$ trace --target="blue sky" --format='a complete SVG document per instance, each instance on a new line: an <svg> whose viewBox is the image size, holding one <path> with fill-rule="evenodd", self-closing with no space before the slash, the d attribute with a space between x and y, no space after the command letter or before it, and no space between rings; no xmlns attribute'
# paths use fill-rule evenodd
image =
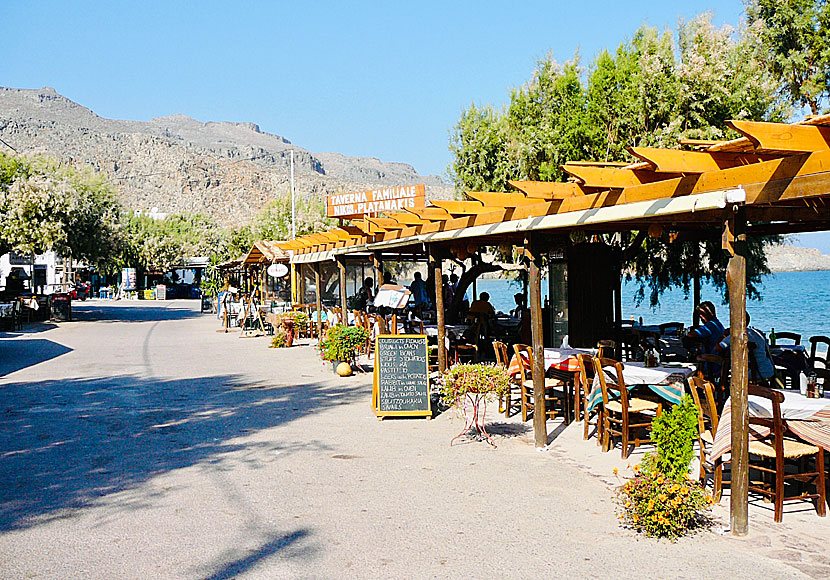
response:
<svg viewBox="0 0 830 580"><path fill-rule="evenodd" d="M242 0L221 2L111 2L1 0L0 5L0 84L18 88L51 87L104 117L139 120L181 112L202 121L248 121L314 152L330 151L412 164L420 173L446 174L449 130L470 102L503 104L511 90L529 79L536 61L550 52L560 61L569 60L578 49L586 65L602 48L615 48L643 23L672 29L680 19L711 10L715 23L737 25L744 11L741 0L700 1L680 0L609 2L599 0L500 2L255 2Z"/></svg>

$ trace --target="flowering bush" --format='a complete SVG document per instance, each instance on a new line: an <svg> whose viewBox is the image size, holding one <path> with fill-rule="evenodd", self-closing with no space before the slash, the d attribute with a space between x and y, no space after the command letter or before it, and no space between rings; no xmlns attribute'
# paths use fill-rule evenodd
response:
<svg viewBox="0 0 830 580"><path fill-rule="evenodd" d="M279 320L282 325L292 325L302 327L306 325L311 318L305 313L301 311L290 311L284 313L279 316Z"/></svg>
<svg viewBox="0 0 830 580"><path fill-rule="evenodd" d="M368 331L361 327L336 325L329 329L327 336L321 341L320 346L321 355L324 360L333 361L341 361L352 362L355 357L355 350L366 342L369 336Z"/></svg>
<svg viewBox="0 0 830 580"><path fill-rule="evenodd" d="M662 537L673 539L685 535L688 531L706 523L707 519L702 512L709 509L714 500L699 483L690 480L687 475L682 478L671 478L648 466L641 469L635 469L640 472L617 490L617 502L622 508L619 517L624 523L649 536Z"/></svg>
<svg viewBox="0 0 830 580"><path fill-rule="evenodd" d="M693 446L697 433L697 408L687 394L681 402L653 421L652 436L656 446L656 453L649 453L645 455L641 466L634 466L635 476L617 490L617 501L621 508L620 520L646 535L674 539L708 522L703 512L709 509L713 501L702 485L689 479L689 465L693 455Z"/></svg>
<svg viewBox="0 0 830 580"><path fill-rule="evenodd" d="M502 395L510 391L510 378L506 370L492 365L479 363L477 364L458 364L447 370L443 375L442 402L450 406L460 406L467 395L475 395L486 396L491 394Z"/></svg>
<svg viewBox="0 0 830 580"><path fill-rule="evenodd" d="M269 348L283 348L288 346L288 338L287 334L282 328L276 329Z"/></svg>

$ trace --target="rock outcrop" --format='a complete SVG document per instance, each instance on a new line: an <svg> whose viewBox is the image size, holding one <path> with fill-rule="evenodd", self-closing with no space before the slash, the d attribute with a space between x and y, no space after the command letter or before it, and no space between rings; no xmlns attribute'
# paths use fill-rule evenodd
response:
<svg viewBox="0 0 830 580"><path fill-rule="evenodd" d="M165 213L198 212L210 214L222 225L232 226L248 222L270 200L289 194L290 150L294 150L295 190L299 196L320 199L331 193L368 189L385 185L426 184L428 198L451 198L452 190L437 176L421 176L410 165L329 153L313 153L294 145L284 137L263 132L253 123L221 122L201 122L184 115L158 117L147 122L105 119L49 88L34 90L0 88L0 138L22 154L47 154L64 162L89 166L108 175L117 186L123 203L130 208L148 210L154 207Z"/></svg>
<svg viewBox="0 0 830 580"><path fill-rule="evenodd" d="M770 246L767 250L768 265L773 272L814 271L830 270L830 255L823 255L820 250L813 248L806 248L787 244L776 246Z"/></svg>

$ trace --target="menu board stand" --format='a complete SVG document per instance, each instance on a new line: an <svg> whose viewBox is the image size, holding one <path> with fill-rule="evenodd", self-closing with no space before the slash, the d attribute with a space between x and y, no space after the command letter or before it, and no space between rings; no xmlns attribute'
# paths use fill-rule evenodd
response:
<svg viewBox="0 0 830 580"><path fill-rule="evenodd" d="M404 416L425 417L429 420L432 416L429 382L427 339L426 335L380 335L376 337L372 401L373 409L379 421L388 416Z"/></svg>

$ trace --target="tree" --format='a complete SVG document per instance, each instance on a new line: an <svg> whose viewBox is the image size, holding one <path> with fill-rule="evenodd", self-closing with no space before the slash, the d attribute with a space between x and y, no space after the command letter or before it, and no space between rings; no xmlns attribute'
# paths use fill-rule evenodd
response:
<svg viewBox="0 0 830 580"><path fill-rule="evenodd" d="M792 104L809 107L812 114L818 114L822 108L827 106L830 95L830 3L826 0L747 0L746 9L750 32L757 37L757 49L763 62L778 81L781 94Z"/></svg>
<svg viewBox="0 0 830 580"><path fill-rule="evenodd" d="M62 166L47 158L29 158L0 154L0 190L3 196L0 202L0 253L15 250L39 254L49 250L94 264L103 266L109 263L118 244L119 233L118 218L120 208L111 185L101 176L86 170L80 171L68 166Z"/></svg>
<svg viewBox="0 0 830 580"><path fill-rule="evenodd" d="M252 225L252 229L255 239L286 240L290 238L291 232L291 202L289 197L283 196L272 201L258 214ZM334 225L335 221L325 217L324 207L321 202L309 199L299 198L295 202L296 224L296 232L297 236L308 234L323 230Z"/></svg>
<svg viewBox="0 0 830 580"><path fill-rule="evenodd" d="M450 147L454 159L448 170L457 188L478 191L501 191L508 187L507 180L511 178L511 164L508 153L508 129L504 116L495 111L490 105L480 108L471 103L470 108L462 112L461 117L451 132Z"/></svg>

